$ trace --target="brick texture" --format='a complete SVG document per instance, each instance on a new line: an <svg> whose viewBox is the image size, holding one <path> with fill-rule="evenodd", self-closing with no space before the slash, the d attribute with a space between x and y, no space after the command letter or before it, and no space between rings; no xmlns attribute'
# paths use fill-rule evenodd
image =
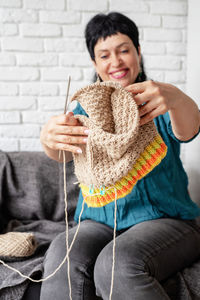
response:
<svg viewBox="0 0 200 300"><path fill-rule="evenodd" d="M171 83L183 89L185 88L186 76L187 17L188 7L188 0L133 0L92 0L33 0L0 0L0 149L7 151L42 151L39 138L41 127L52 115L62 113L66 94L68 76L71 75L72 79L70 93L72 94L78 89L90 83L94 73L93 67L86 49L84 38L84 31L85 25L92 16L101 12L118 11L123 13L134 20L139 27L141 48L148 77L152 79Z"/></svg>

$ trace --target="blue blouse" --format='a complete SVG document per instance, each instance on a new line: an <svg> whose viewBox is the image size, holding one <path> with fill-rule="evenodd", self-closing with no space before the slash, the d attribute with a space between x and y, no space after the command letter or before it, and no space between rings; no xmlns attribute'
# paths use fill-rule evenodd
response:
<svg viewBox="0 0 200 300"><path fill-rule="evenodd" d="M172 130L170 118L168 113L167 113L154 119L155 124L159 133L162 137L168 148L167 154L160 164L156 167L148 174L136 183L130 194L129 194L123 198L117 200L117 230L125 229L138 223L148 220L160 218L164 218L193 219L200 215L200 209L191 199L188 192L188 179L180 158L180 143L182 142L175 137ZM114 226L114 214L115 202L111 202L103 207L98 208L88 207L86 203L84 205L84 209L81 220L90 219L106 224L113 228ZM82 192L80 191L78 202L75 214L75 221L78 222L79 216L81 211L83 199ZM78 103L73 112L77 114L87 115L79 103Z"/></svg>

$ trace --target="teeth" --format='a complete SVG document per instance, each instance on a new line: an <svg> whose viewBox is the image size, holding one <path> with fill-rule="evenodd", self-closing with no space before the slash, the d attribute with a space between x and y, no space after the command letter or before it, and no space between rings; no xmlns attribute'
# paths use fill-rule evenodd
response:
<svg viewBox="0 0 200 300"><path fill-rule="evenodd" d="M114 76L119 76L125 73L124 69L123 71L121 71L113 73Z"/></svg>
<svg viewBox="0 0 200 300"><path fill-rule="evenodd" d="M117 77L122 75L126 73L126 71L122 70L124 71L121 71L113 73L113 76Z"/></svg>

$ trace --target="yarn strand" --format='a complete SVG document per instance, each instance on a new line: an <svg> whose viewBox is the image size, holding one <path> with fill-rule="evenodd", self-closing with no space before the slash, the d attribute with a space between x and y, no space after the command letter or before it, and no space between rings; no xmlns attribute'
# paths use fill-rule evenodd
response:
<svg viewBox="0 0 200 300"><path fill-rule="evenodd" d="M70 273L70 267L69 250L69 230L68 217L67 206L68 208L67 193L66 176L66 160L65 151L62 151L63 155L63 171L64 189L64 194L65 210L66 228L66 253L68 254L67 257L67 274L68 278L69 294L69 299L72 300L71 282Z"/></svg>
<svg viewBox="0 0 200 300"><path fill-rule="evenodd" d="M109 299L110 300L112 299L113 288L114 284L114 275L115 263L115 259L116 251L115 253L116 243L116 237L117 221L117 190L114 186L115 190L115 202L114 219L114 223L113 240L113 257L112 266L111 283Z"/></svg>

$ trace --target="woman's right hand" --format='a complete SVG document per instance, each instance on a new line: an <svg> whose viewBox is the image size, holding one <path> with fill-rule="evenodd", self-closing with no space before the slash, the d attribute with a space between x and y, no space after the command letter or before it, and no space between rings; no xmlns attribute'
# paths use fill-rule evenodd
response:
<svg viewBox="0 0 200 300"><path fill-rule="evenodd" d="M40 138L42 144L45 150L62 150L75 153L82 153L81 148L78 147L78 144L84 144L87 142L87 138L89 131L86 127L82 126L80 122L74 116L73 112L69 112L67 115L63 114L58 116L51 117L49 121L45 124L41 131Z"/></svg>

